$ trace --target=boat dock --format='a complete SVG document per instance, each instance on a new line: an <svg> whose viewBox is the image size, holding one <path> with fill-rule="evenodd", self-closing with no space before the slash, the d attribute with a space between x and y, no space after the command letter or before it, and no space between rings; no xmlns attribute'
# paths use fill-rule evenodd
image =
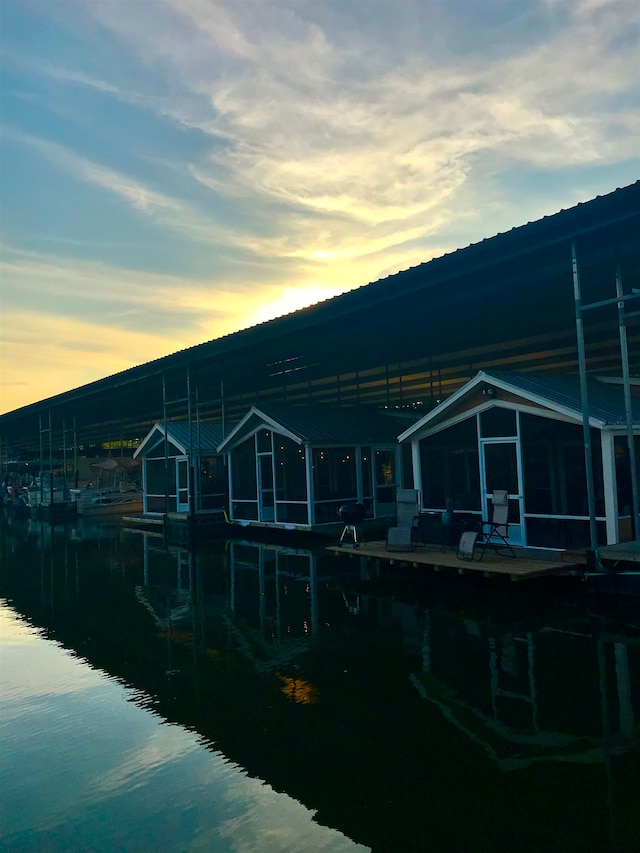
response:
<svg viewBox="0 0 640 853"><path fill-rule="evenodd" d="M438 546L418 546L415 551L387 551L384 540L360 544L356 550L352 544L329 546L328 550L350 556L385 560L391 565L403 563L416 567L422 566L435 572L454 571L461 575L466 574L480 574L485 577L496 576L508 577L514 582L548 576L564 574L583 567L585 563L584 557L574 552L567 552L554 560L533 558L524 556L513 558L486 554L482 560L477 559L470 561L459 558L455 550L442 551Z"/></svg>

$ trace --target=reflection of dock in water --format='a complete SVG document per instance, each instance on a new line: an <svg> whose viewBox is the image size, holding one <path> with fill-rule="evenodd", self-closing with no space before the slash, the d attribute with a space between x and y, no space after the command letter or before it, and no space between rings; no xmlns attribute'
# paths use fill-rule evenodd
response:
<svg viewBox="0 0 640 853"><path fill-rule="evenodd" d="M428 609L422 614L421 669L409 677L421 697L439 709L444 718L482 749L501 770L516 770L540 761L602 763L640 743L640 719L637 702L640 697L640 632L635 640L602 632L597 635L576 627L543 627L530 631L497 631L475 620ZM457 663L462 659L473 662L473 669L461 671ZM582 672L585 684L576 685L576 673ZM411 622L412 607L402 615ZM393 607L404 611L407 605L398 604Z"/></svg>
<svg viewBox="0 0 640 853"><path fill-rule="evenodd" d="M107 548L102 542L57 540L46 557L43 571L4 573L2 590L20 610L94 665L133 685L139 705L200 733L207 747L221 750L229 760L317 812L317 819L376 849L421 849L425 827L444 827L441 791L456 810L473 815L474 831L487 838L515 813L520 828L556 820L559 789L567 826L580 819L586 831L601 832L608 822L602 814L611 800L611 826L635 826L637 807L626 791L637 763L640 686L640 625L617 624L573 606L531 606L529 590L506 584L500 606L493 591L483 595L484 584L443 584L437 577L420 597L412 586L409 601L402 601L402 585L367 581L367 558L336 560L334 555L234 541L216 553L165 546L157 537L127 535ZM445 829L457 849L471 849L464 827ZM517 811L530 789L531 818ZM508 770L508 784L495 781Z"/></svg>

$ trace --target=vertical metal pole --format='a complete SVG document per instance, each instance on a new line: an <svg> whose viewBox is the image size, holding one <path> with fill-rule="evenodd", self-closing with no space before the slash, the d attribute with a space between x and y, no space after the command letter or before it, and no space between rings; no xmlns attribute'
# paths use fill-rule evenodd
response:
<svg viewBox="0 0 640 853"><path fill-rule="evenodd" d="M624 301L618 301L618 315L625 407L625 415L629 453L629 459L632 490L632 507L633 513L632 534L635 539L640 539L640 501L638 491L638 480L633 429L632 406L626 328L624 314ZM623 292L620 264L618 263L616 269L616 296L621 299Z"/></svg>
<svg viewBox="0 0 640 853"><path fill-rule="evenodd" d="M590 531L590 544L593 551L597 551L598 546L595 503L595 495L591 441L590 433L586 362L582 314L581 293L575 241L572 241L571 246L575 309L577 340L580 380L586 473Z"/></svg>
<svg viewBox="0 0 640 853"><path fill-rule="evenodd" d="M188 487L189 513L192 520L195 515L195 475L194 452L192 412L191 393L190 370L188 366L186 378L187 384L187 411L189 430L189 448Z"/></svg>
<svg viewBox="0 0 640 853"><path fill-rule="evenodd" d="M53 447L52 430L51 409L48 413L49 447L49 457L50 479L50 511L53 512L54 495L53 472Z"/></svg>
<svg viewBox="0 0 640 853"><path fill-rule="evenodd" d="M66 500L67 486L67 453L66 424L66 419L63 418L62 435L63 433L63 496Z"/></svg>
<svg viewBox="0 0 640 853"><path fill-rule="evenodd" d="M168 429L167 420L166 382L165 374L163 371L162 378L163 410L164 442L164 473L165 487L164 485L165 501L165 517L168 516L169 508L169 497L168 493L169 487L168 462L168 438L167 433Z"/></svg>
<svg viewBox="0 0 640 853"><path fill-rule="evenodd" d="M221 408L222 429L222 433L223 439L226 438L226 431L225 408L224 383L224 379L221 377L220 384Z"/></svg>
<svg viewBox="0 0 640 853"><path fill-rule="evenodd" d="M223 461L225 480L225 492L228 493L228 502L225 508L225 512L231 512L231 472L230 457L228 453L224 453L223 457ZM222 432L223 441L226 437L226 413L225 404L224 379L222 374L223 366L221 366L220 392L221 408Z"/></svg>
<svg viewBox="0 0 640 853"><path fill-rule="evenodd" d="M78 459L77 452L77 442L76 419L74 415L73 420L73 431L74 453L73 457L74 459L74 484L75 488L78 488L79 482Z"/></svg>
<svg viewBox="0 0 640 853"><path fill-rule="evenodd" d="M385 363L385 407L388 408L391 400L390 395L389 372L389 367L388 363Z"/></svg>
<svg viewBox="0 0 640 853"><path fill-rule="evenodd" d="M40 504L43 504L43 494L44 484L43 475L43 459L44 453L42 419L42 414L40 411L39 416L39 442L40 464L39 478L40 482Z"/></svg>
<svg viewBox="0 0 640 853"><path fill-rule="evenodd" d="M197 500L196 509L202 509L202 463L201 465L202 451L201 426L200 417L199 391L197 381L195 387L195 398L197 445L197 451L198 465L196 471L196 486Z"/></svg>

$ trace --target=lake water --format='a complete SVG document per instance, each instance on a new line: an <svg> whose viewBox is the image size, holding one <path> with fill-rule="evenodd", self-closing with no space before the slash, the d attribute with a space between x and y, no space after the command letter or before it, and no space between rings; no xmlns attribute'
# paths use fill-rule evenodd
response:
<svg viewBox="0 0 640 853"><path fill-rule="evenodd" d="M352 552L342 555L232 541L188 551L118 525L53 526L31 520L10 524L4 518L0 546L0 672L1 680L0 850L15 853L125 853L337 851L491 853L640 851L640 597L606 595L576 578L515 583L505 580L436 575L367 560Z"/></svg>

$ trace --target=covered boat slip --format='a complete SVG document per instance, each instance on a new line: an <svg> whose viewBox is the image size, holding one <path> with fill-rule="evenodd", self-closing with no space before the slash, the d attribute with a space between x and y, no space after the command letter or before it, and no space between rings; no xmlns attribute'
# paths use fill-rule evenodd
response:
<svg viewBox="0 0 640 853"><path fill-rule="evenodd" d="M358 524L367 539L381 538L379 532L394 523L399 490L415 489L421 524L441 525L421 541L442 541L442 520L449 515L446 531L450 546L456 544L462 531L489 519L499 490L506 494L507 521L504 532L509 546L536 550L570 551L588 550L590 524L579 377L557 374L480 372L461 389L417 421L411 412L386 412L364 407L341 408L267 404L255 405L217 446L221 433L206 423L200 427L200 447L189 454L188 423L157 423L135 453L143 460L146 513L161 512L171 501L166 517L199 517L223 505L232 525L272 530L318 533L337 538L342 526L340 514L345 505L360 504L364 517ZM612 545L633 538L632 482L623 390L617 383L588 380L590 426L599 546ZM633 397L631 414L636 454L640 451L640 398ZM206 494L206 471L219 466L218 486L214 496ZM523 573L526 565L520 562L513 576ZM192 484L189 473L192 466L197 475ZM539 574L540 560L529 571Z"/></svg>
<svg viewBox="0 0 640 853"><path fill-rule="evenodd" d="M640 268L640 182L524 225L281 318L182 351L0 417L0 457L33 453L44 438L37 425L47 422L51 458L64 456L64 425L74 424L74 442L88 450L133 448L144 467L145 515L194 519L225 506L233 524L277 531L340 533L339 509L353 501L365 507L364 536L374 538L367 525L394 521L397 489L418 489L422 512L442 515L450 504L455 524L474 523L490 516L494 493L508 493L508 540L512 546L572 551L602 549L637 537L637 470L630 457L640 458L640 323L638 279ZM586 433L581 385L584 378L589 390ZM634 393L631 420L625 421L625 394ZM581 311L577 317L576 285L579 279Z"/></svg>
<svg viewBox="0 0 640 853"><path fill-rule="evenodd" d="M58 455L64 423L75 425L78 445L94 448L109 440L134 448L159 418L166 400L179 401L172 405L172 417L186 421L189 409L204 422L237 422L252 404L271 402L339 406L371 405L424 412L455 392L481 368L578 372L571 246L575 244L584 302L592 303L615 295L616 268L627 294L637 285L640 265L640 182L627 186L370 283L352 281L353 290L292 314L183 350L0 416L0 438L3 450L15 447L36 458L39 445L38 419L51 413L54 449ZM619 340L614 308L585 315L585 345L589 374L619 375ZM640 324L636 317L627 323L631 375L640 372Z"/></svg>

